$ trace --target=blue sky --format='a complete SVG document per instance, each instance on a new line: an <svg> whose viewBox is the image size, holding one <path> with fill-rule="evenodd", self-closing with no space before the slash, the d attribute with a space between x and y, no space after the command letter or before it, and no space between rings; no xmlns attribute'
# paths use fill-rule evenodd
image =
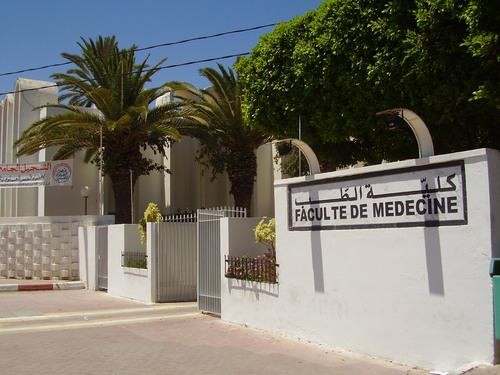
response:
<svg viewBox="0 0 500 375"><path fill-rule="evenodd" d="M2 3L0 18L2 29L0 36L0 73L65 61L60 56L61 52L78 53L77 43L80 37L95 37L99 35L116 35L122 47L128 47L134 44L143 47L193 37L288 20L318 7L322 0L215 0L211 1L193 0L175 1L83 0L53 0L49 1L28 0L24 1L7 1ZM248 52L256 45L260 36L272 30L268 28L255 31L175 46L158 48L150 51L150 62L155 62L167 56L167 65L232 54ZM153 85L173 80L189 81L200 88L208 84L199 76L198 69L213 63L162 70L156 74ZM51 73L63 71L65 66L15 75L0 77L0 92L12 91L17 77L45 80L50 80ZM220 61L225 65L233 65L234 59ZM138 57L145 57L147 52L141 52Z"/></svg>

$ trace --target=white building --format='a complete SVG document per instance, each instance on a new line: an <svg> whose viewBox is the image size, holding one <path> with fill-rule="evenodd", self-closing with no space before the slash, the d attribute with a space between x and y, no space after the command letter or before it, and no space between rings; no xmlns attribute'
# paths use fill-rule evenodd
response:
<svg viewBox="0 0 500 375"><path fill-rule="evenodd" d="M223 175L211 182L211 172L199 164L195 159L198 142L194 139L186 137L168 149L166 159L150 152L149 156L170 169L172 174L153 172L148 176L141 176L135 186L134 207L134 216L136 223L142 214L150 201L158 204L162 212L168 214L205 207L232 205L234 201L229 193L230 185L227 176ZM89 186L88 214L98 214L98 170L95 165L83 163L83 153L79 153L74 156L73 187L40 187L6 188L0 189L0 217L80 215L84 210L84 200L79 194L83 186ZM51 160L55 150L50 148L30 156L17 157L13 144L26 129L36 121L55 114L61 110L53 108L36 109L43 104L54 104L58 102L58 88L53 83L19 78L15 83L15 94L7 94L0 102L0 164L28 163ZM272 147L268 143L257 150L258 169L252 202L252 215L274 216ZM104 214L114 213L114 201L110 183L106 178L104 193Z"/></svg>

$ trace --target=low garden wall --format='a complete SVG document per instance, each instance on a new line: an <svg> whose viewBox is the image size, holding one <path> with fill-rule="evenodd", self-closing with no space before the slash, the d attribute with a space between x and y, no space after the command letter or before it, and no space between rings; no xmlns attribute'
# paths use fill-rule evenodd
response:
<svg viewBox="0 0 500 375"><path fill-rule="evenodd" d="M79 229L79 250L81 259L80 266L81 277L88 289L97 290L103 287L107 287L107 291L111 295L133 299L147 303L154 302L153 292L150 247L149 252L146 245L141 243L137 224L119 224L102 227L94 226ZM100 285L100 279L107 279L106 285Z"/></svg>
<svg viewBox="0 0 500 375"><path fill-rule="evenodd" d="M94 290L105 287L110 295L134 299L146 303L196 300L197 283L196 262L196 222L190 222L182 223L174 222L166 223L147 223L146 238L146 244L140 244L140 236L137 224L130 224L112 225L104 227L79 228L80 257L84 260L80 264L80 272L87 288Z"/></svg>
<svg viewBox="0 0 500 375"><path fill-rule="evenodd" d="M228 270L227 257L262 257L268 250L268 246L255 242L254 229L262 218L222 218L220 223L221 253L221 268L222 272L221 283L221 317L225 320L260 328L262 324L262 314L266 315L268 311L272 311L279 296L279 284L253 281L226 276ZM278 281L280 276L278 271Z"/></svg>
<svg viewBox="0 0 500 375"><path fill-rule="evenodd" d="M108 294L133 299L147 303L155 302L152 296L152 285L150 257L140 255L146 255L146 245L140 243L140 237L137 224L108 226Z"/></svg>

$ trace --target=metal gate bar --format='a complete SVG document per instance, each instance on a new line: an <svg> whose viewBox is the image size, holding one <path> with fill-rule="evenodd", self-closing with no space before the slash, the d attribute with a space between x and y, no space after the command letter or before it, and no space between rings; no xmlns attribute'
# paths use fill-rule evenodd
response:
<svg viewBox="0 0 500 375"><path fill-rule="evenodd" d="M246 217L246 210L242 208L219 207L221 208L201 209L197 210L198 218L197 242L198 256L198 306L200 311L220 316L221 312L221 266L220 243L220 219L223 217Z"/></svg>

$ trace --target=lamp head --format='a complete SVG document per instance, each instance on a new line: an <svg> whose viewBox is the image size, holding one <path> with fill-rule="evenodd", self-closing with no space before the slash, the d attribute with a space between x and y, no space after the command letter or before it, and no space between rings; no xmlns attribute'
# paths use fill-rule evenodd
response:
<svg viewBox="0 0 500 375"><path fill-rule="evenodd" d="M83 198L87 198L89 195L89 188L88 186L84 186L81 190L80 193Z"/></svg>

